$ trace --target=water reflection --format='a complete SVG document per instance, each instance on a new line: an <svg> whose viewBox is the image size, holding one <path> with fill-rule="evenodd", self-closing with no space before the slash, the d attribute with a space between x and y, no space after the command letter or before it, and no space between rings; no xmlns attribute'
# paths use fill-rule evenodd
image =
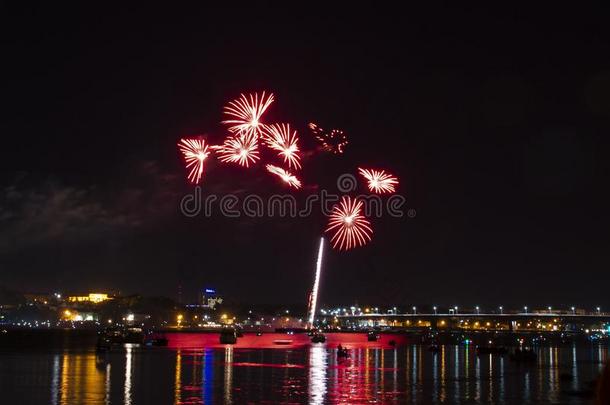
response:
<svg viewBox="0 0 610 405"><path fill-rule="evenodd" d="M100 371L97 366L97 360L95 354L75 354L65 353L61 356L57 354L53 356L50 387L51 395L51 403L63 405L78 403L97 403L101 404L104 403L106 381L105 380L104 372Z"/></svg>
<svg viewBox="0 0 610 405"><path fill-rule="evenodd" d="M210 349L205 349L203 352L201 357L202 361L202 374L201 385L202 403L211 403L212 399L213 375L213 351Z"/></svg>
<svg viewBox="0 0 610 405"><path fill-rule="evenodd" d="M350 347L350 358L337 358L336 348L322 345L296 349L241 349L232 347L197 349L147 349L131 346L106 354L64 352L46 355L17 355L3 357L0 362L0 386L7 403L96 404L145 404L274 403L395 403L430 404L490 403L506 404L551 403L586 404L586 393L608 356L608 347L546 347L537 350L539 361L535 364L521 364L511 361L508 356L480 355L470 346L442 346L438 352L429 352L426 346L417 345L388 348L363 345ZM11 386L28 388L10 391Z"/></svg>
<svg viewBox="0 0 610 405"><path fill-rule="evenodd" d="M60 356L61 355L57 354L53 356L52 376L51 385L51 405L58 405L59 386L60 370Z"/></svg>
<svg viewBox="0 0 610 405"><path fill-rule="evenodd" d="M233 356L233 347L229 346L225 347L224 382L224 400L227 405L233 402L232 398L232 394L233 388L232 389Z"/></svg>
<svg viewBox="0 0 610 405"><path fill-rule="evenodd" d="M454 360L453 358L454 365L454 379L453 377L454 382L453 386L454 394L454 401L459 401L460 397L460 359L460 351L458 346L454 346Z"/></svg>
<svg viewBox="0 0 610 405"><path fill-rule="evenodd" d="M104 401L105 405L110 405L111 401L111 395L110 397L111 389L111 364L107 363L109 364L106 364L105 375L105 399Z"/></svg>
<svg viewBox="0 0 610 405"><path fill-rule="evenodd" d="M309 351L309 379L308 383L309 389L309 404L323 404L326 393L326 385L327 355L327 350L321 346L312 346Z"/></svg>
<svg viewBox="0 0 610 405"><path fill-rule="evenodd" d="M132 371L133 349L133 345L128 343L125 347L125 371L124 394L124 401L123 401L125 405L131 405L132 401L132 392L131 394L132 386Z"/></svg>
<svg viewBox="0 0 610 405"><path fill-rule="evenodd" d="M477 356L475 360L475 401L480 401L481 397L481 360L479 356Z"/></svg>
<svg viewBox="0 0 610 405"><path fill-rule="evenodd" d="M181 403L182 379L181 381L182 370L181 372L182 362L182 354L180 348L176 352L176 357L174 377L174 404L177 405Z"/></svg>

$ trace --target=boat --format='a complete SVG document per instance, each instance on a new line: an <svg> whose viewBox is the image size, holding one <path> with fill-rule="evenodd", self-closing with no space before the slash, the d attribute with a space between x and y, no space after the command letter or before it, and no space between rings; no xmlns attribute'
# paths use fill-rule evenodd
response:
<svg viewBox="0 0 610 405"><path fill-rule="evenodd" d="M288 345L292 344L292 340L288 339L278 339L273 341L273 343L277 345Z"/></svg>
<svg viewBox="0 0 610 405"><path fill-rule="evenodd" d="M107 328L100 332L99 331L96 346L96 350L109 350L112 346L121 345L127 343L136 344L140 344L144 343L144 334L141 328Z"/></svg>
<svg viewBox="0 0 610 405"><path fill-rule="evenodd" d="M145 346L150 346L163 347L168 345L168 339L164 335L154 334L150 334L144 341Z"/></svg>
<svg viewBox="0 0 610 405"><path fill-rule="evenodd" d="M324 343L326 342L326 338L323 334L319 333L316 333L312 335L311 340L312 343Z"/></svg>
<svg viewBox="0 0 610 405"><path fill-rule="evenodd" d="M371 342L375 342L377 341L379 336L378 336L376 332L372 331L369 331L367 335L367 341Z"/></svg>
<svg viewBox="0 0 610 405"><path fill-rule="evenodd" d="M235 330L233 329L226 329L221 331L220 336L220 343L223 344L235 344L237 341L237 334Z"/></svg>
<svg viewBox="0 0 610 405"><path fill-rule="evenodd" d="M348 358L351 356L346 348L342 348L337 350L337 358Z"/></svg>

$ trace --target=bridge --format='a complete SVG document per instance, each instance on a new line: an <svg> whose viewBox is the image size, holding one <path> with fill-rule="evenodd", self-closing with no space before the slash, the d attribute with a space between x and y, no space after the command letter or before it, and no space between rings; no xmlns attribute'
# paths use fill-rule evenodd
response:
<svg viewBox="0 0 610 405"><path fill-rule="evenodd" d="M395 311L387 313L337 313L333 311L321 315L318 319L321 324L331 328L335 327L349 329L384 328L395 330L427 330L495 331L580 332L584 333L599 332L606 334L610 333L610 313L594 312L552 312L480 313L457 313L452 311L447 313L396 313Z"/></svg>

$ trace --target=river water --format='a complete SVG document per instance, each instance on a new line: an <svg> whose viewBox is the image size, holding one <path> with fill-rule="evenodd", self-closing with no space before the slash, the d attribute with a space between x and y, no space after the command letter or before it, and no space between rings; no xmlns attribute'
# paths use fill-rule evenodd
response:
<svg viewBox="0 0 610 405"><path fill-rule="evenodd" d="M327 403L498 404L592 404L591 387L608 359L608 347L596 345L542 347L537 349L538 362L531 365L520 365L509 360L508 356L478 355L472 345L445 345L435 354L425 347L400 341L393 348L384 338L379 342L366 342L365 335L334 334L326 344L310 344L306 336L270 334L261 336L247 335L235 346L218 344L218 334L169 334L169 346L164 348L146 348L135 345L126 345L106 353L98 353L91 347L71 344L55 345L44 349L0 348L0 402L4 404L130 404L303 403L320 404ZM337 359L336 346L340 342L349 349L350 358ZM276 344L277 339L292 340L285 345Z"/></svg>

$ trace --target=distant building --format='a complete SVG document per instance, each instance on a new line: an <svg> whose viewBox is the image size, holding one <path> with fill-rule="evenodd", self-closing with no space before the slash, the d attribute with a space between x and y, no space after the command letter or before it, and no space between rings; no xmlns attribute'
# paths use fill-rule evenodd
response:
<svg viewBox="0 0 610 405"><path fill-rule="evenodd" d="M61 320L68 321L75 321L79 322L86 321L98 321L99 317L97 313L91 312L85 312L79 311L72 309L64 309L60 314Z"/></svg>
<svg viewBox="0 0 610 405"><path fill-rule="evenodd" d="M67 301L73 303L92 303L96 304L112 299L109 294L103 293L90 293L87 295L76 295L67 297Z"/></svg>
<svg viewBox="0 0 610 405"><path fill-rule="evenodd" d="M147 314L135 313L129 312L123 316L122 320L124 324L132 326L134 325L143 324L148 321L151 317L151 316Z"/></svg>
<svg viewBox="0 0 610 405"><path fill-rule="evenodd" d="M199 293L198 302L200 306L206 308L215 309L217 305L222 304L223 300L217 293L215 288L205 288Z"/></svg>

